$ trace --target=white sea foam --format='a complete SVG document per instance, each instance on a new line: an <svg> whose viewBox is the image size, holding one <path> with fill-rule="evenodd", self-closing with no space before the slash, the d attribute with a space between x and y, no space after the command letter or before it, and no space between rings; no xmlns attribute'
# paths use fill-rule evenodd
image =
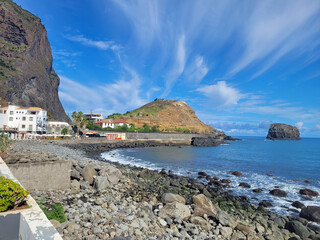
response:
<svg viewBox="0 0 320 240"><path fill-rule="evenodd" d="M172 168L166 167L166 170L172 170L175 174L197 178L197 174L199 171L203 171L212 176L216 176L220 178L227 178L231 180L230 189L228 190L232 190L233 194L239 196L244 195L250 197L252 202L257 204L262 200L268 200L274 205L270 210L279 214L290 214L292 215L297 214L287 209L301 210L293 207L291 205L293 201L301 201L305 206L314 205L320 205L320 197L314 198L310 200L303 198L299 193L300 188L310 188L316 191L320 192L320 188L313 186L308 186L302 182L295 182L279 177L270 176L253 173L254 174L247 173L243 173L243 176L239 177L231 175L227 169L226 170L214 171L200 168L198 169ZM153 170L161 170L163 166L138 158L129 156L123 154L122 150L117 149L112 151L101 154L102 158L108 161L118 163L123 165L127 165L146 168ZM282 198L273 196L268 192L277 186L288 194L288 197ZM245 182L251 185L251 188L245 188L239 187L239 182ZM256 188L260 188L264 191L261 193L255 193L251 190ZM136 151L135 149L128 149L125 151L131 152ZM199 181L206 181L203 179L199 179Z"/></svg>

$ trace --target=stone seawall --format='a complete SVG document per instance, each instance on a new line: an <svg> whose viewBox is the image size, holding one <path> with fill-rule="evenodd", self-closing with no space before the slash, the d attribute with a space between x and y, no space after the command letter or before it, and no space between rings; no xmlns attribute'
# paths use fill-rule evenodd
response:
<svg viewBox="0 0 320 240"><path fill-rule="evenodd" d="M48 162L25 163L11 164L8 165L12 173L27 190L31 190L35 189L40 190L50 190L48 189L57 190L64 190L70 188L70 175L71 165L70 161L62 161Z"/></svg>
<svg viewBox="0 0 320 240"><path fill-rule="evenodd" d="M137 132L139 133L133 132L127 132L126 135L126 139L130 140L137 139L157 140L167 140L171 141L173 140L177 140L192 141L190 140L194 137L198 137L209 136L206 134L194 134L174 133L143 133Z"/></svg>

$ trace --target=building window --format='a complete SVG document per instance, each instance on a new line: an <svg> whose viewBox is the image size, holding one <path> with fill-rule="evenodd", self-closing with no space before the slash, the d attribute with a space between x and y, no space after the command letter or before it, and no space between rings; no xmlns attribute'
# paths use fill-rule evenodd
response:
<svg viewBox="0 0 320 240"><path fill-rule="evenodd" d="M32 125L29 125L29 131L32 131Z"/></svg>
<svg viewBox="0 0 320 240"><path fill-rule="evenodd" d="M7 110L4 110L4 114L6 114Z"/></svg>
<svg viewBox="0 0 320 240"><path fill-rule="evenodd" d="M23 130L25 127L25 125L22 125Z"/></svg>
<svg viewBox="0 0 320 240"><path fill-rule="evenodd" d="M26 117L22 117L22 121L26 121Z"/></svg>
<svg viewBox="0 0 320 240"><path fill-rule="evenodd" d="M29 117L29 121L33 121L33 117Z"/></svg>
<svg viewBox="0 0 320 240"><path fill-rule="evenodd" d="M10 115L13 115L14 113L14 111L10 111Z"/></svg>
<svg viewBox="0 0 320 240"><path fill-rule="evenodd" d="M13 117L9 117L9 121L13 121Z"/></svg>

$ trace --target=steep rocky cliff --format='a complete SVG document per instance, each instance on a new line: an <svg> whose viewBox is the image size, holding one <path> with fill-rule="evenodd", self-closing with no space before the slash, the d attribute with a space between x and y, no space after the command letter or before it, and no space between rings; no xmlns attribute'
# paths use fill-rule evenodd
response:
<svg viewBox="0 0 320 240"><path fill-rule="evenodd" d="M276 123L270 125L267 137L267 139L274 140L300 140L300 134L299 130L295 127L287 124Z"/></svg>
<svg viewBox="0 0 320 240"><path fill-rule="evenodd" d="M0 99L22 106L33 106L40 107L47 110L51 114L54 119L61 120L68 120L58 96L58 88L60 80L52 67L52 58L50 45L48 41L46 31L39 18L18 6L10 0L0 0Z"/></svg>
<svg viewBox="0 0 320 240"><path fill-rule="evenodd" d="M189 131L193 133L216 133L215 129L199 120L194 111L186 102L182 101L156 99L156 100L145 105L135 110L126 113L126 114L116 117L122 117L129 123L135 124L135 127L143 127L144 123L151 127L156 125L160 130L164 130L170 132L185 131Z"/></svg>

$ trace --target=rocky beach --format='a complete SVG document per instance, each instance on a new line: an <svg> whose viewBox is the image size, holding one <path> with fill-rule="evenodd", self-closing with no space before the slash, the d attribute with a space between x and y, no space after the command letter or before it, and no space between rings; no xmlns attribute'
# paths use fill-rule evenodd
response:
<svg viewBox="0 0 320 240"><path fill-rule="evenodd" d="M302 206L301 217L289 216L279 216L266 210L269 202L262 202L258 205L252 204L246 196L233 196L226 191L230 180L226 179L220 179L208 175L204 172L199 172L199 179L208 179L209 184L203 184L194 179L176 175L169 171L157 171L108 163L100 160L100 153L122 147L147 147L156 146L163 143L147 142L82 143L81 141L69 142L53 141L49 142L20 141L13 144L3 157L8 164L13 163L31 161L52 161L64 159L72 162L71 175L71 190L63 190L31 191L32 196L49 208L55 203L59 203L63 205L68 220L62 223L52 220L54 225L64 239L270 239L320 239L320 226L312 222L319 222L319 207L306 207ZM283 194L280 190L276 190L271 194ZM241 172L233 171L232 175L241 175ZM164 143L171 146L175 143ZM242 187L247 187L244 182Z"/></svg>

